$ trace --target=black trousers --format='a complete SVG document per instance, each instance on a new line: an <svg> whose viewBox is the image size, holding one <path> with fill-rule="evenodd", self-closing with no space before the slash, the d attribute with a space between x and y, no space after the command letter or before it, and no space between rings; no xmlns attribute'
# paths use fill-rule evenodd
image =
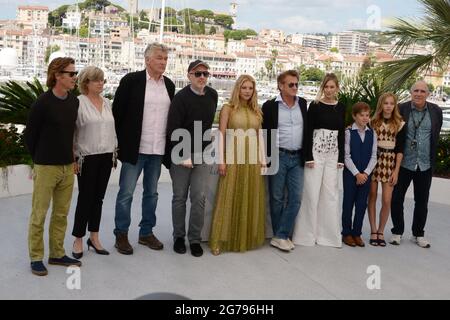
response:
<svg viewBox="0 0 450 320"><path fill-rule="evenodd" d="M404 201L406 192L410 185L411 181L413 182L415 207L414 208L412 230L413 236L420 237L424 237L424 229L426 222L428 210L429 193L432 179L432 173L431 169L426 171L412 171L401 167L399 173L398 182L393 191L391 210L391 217L393 224L392 233L400 235L404 234Z"/></svg>
<svg viewBox="0 0 450 320"><path fill-rule="evenodd" d="M100 224L103 200L107 187L111 172L112 166L112 153L105 153L107 154L92 155L86 156L83 162L81 174L77 174L79 192L72 235L80 238L85 236L87 227L90 232L98 232Z"/></svg>

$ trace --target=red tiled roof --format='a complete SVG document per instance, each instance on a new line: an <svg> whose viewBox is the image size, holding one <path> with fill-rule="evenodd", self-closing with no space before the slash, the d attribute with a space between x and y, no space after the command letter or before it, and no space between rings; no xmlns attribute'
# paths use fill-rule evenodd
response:
<svg viewBox="0 0 450 320"><path fill-rule="evenodd" d="M44 10L49 11L49 8L46 6L29 5L21 5L23 6L18 6L18 9L21 10Z"/></svg>

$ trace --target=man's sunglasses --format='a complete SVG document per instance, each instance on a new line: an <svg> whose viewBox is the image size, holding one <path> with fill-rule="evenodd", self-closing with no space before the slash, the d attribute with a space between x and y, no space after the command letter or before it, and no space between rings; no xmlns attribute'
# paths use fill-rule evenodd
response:
<svg viewBox="0 0 450 320"><path fill-rule="evenodd" d="M77 75L78 73L78 71L60 71L60 73L65 73L69 75L71 77L73 77Z"/></svg>
<svg viewBox="0 0 450 320"><path fill-rule="evenodd" d="M299 85L298 81L297 83L289 83L288 86L289 88L293 88L295 86L297 89Z"/></svg>
<svg viewBox="0 0 450 320"><path fill-rule="evenodd" d="M206 78L208 78L210 75L211 74L207 71L199 71L195 72L191 72L190 74L192 74L197 78L201 77L202 75Z"/></svg>

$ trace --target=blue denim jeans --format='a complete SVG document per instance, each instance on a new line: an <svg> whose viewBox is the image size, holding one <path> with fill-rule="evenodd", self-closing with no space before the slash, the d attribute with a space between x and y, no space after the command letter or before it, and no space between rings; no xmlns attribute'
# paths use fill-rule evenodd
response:
<svg viewBox="0 0 450 320"><path fill-rule="evenodd" d="M142 171L144 171L143 183L142 212L142 219L139 225L140 229L139 234L140 237L151 235L153 232L153 228L156 224L156 210L158 197L157 186L161 171L162 155L151 155L139 154L136 165L124 162L122 164L119 183L119 191L117 196L115 212L115 227L114 234L123 233L127 233L131 222L131 207L133 196L137 181Z"/></svg>
<svg viewBox="0 0 450 320"><path fill-rule="evenodd" d="M301 202L301 196L303 188L303 183L304 169L301 165L301 154L290 154L283 152L279 152L279 170L275 175L269 176L270 210L274 237L282 239L286 239L291 236L293 231L295 220L300 208ZM287 188L287 202L285 191Z"/></svg>

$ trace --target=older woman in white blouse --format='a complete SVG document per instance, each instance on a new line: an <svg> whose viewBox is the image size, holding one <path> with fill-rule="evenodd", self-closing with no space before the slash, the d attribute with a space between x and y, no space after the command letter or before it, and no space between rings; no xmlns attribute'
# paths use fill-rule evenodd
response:
<svg viewBox="0 0 450 320"><path fill-rule="evenodd" d="M76 237L74 242L72 255L76 258L81 258L83 254L83 244L82 240L86 233L86 227L90 232L90 236L87 241L88 249L92 246L97 254L106 255L110 253L103 249L98 236L103 202L112 167L115 166L117 142L113 115L110 101L101 95L105 84L104 72L97 67L89 66L81 71L79 77L79 86L81 94L78 98L80 102L74 141L74 151L78 168L78 184L79 192L72 235Z"/></svg>

